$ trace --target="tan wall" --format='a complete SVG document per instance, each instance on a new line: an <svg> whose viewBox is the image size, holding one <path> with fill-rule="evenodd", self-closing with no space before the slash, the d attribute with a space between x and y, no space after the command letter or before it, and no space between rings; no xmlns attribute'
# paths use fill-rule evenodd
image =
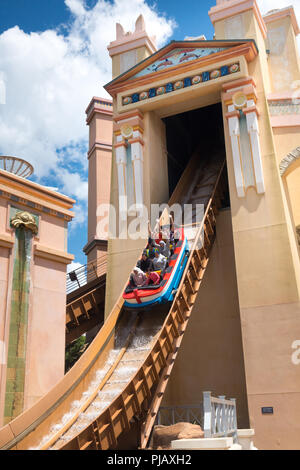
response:
<svg viewBox="0 0 300 470"><path fill-rule="evenodd" d="M88 242L90 242L94 239L100 238L97 234L97 225L101 218L102 217L97 216L97 209L100 204L109 204L110 198L110 188L111 180L110 176L111 172L111 163L112 159L111 150L97 150L94 151L89 159L89 171L88 216Z"/></svg>
<svg viewBox="0 0 300 470"><path fill-rule="evenodd" d="M284 418L284 410L288 406L292 410L296 400L289 389L289 384L293 384L294 390L300 390L300 380L291 365L290 352L284 346L282 336L284 327L287 335L298 335L296 324L289 311L293 311L296 319L300 312L297 302L299 301L300 271L297 247L284 188L279 172L278 153L273 136L266 99L266 95L271 90L264 41L252 11L244 14L244 21L246 36L256 39L260 53L258 58L249 64L249 74L256 81L258 98L261 153L265 186L265 194L259 196L253 188L248 189L245 198L239 199L236 191L231 146L227 122L224 121L227 160L231 205L235 256L239 299L242 323L242 332L249 411L251 420L250 425L256 429L256 443L259 448L284 448L289 437L295 446L294 437L298 431L297 410ZM258 394L265 396L264 406L272 406L272 396L275 392L277 395L276 407L281 411L276 412L277 418L272 421L273 427L272 433L277 439L270 438L267 429L267 417L262 415L258 405ZM224 23L220 22L216 25L218 39L224 30ZM270 357L276 365L270 374L270 367L272 363ZM278 309L284 314L280 319ZM285 369L284 380L282 373Z"/></svg>
<svg viewBox="0 0 300 470"><path fill-rule="evenodd" d="M190 321L181 346L163 401L163 405L180 405L199 404L202 400L202 391L212 391L214 396L225 395L229 398L237 398L238 416L238 423L240 428L248 428L249 426L245 377L238 296L235 267L231 218L230 210L225 210L219 213L217 221L217 234L204 280L195 303Z"/></svg>
<svg viewBox="0 0 300 470"><path fill-rule="evenodd" d="M243 327L243 340L247 366L246 370L248 398L250 414L250 427L254 427L256 437L255 444L260 449L300 449L300 443L299 439L300 433L300 366L292 363L292 354L296 351L292 347L293 342L300 339L300 325L299 321L300 307L299 303L250 308L241 310L241 315ZM274 415L262 415L261 407L274 407Z"/></svg>
<svg viewBox="0 0 300 470"><path fill-rule="evenodd" d="M73 258L67 254L66 238L67 222L61 217L57 217L6 199L1 196L0 204L0 341L4 341L7 356L10 331L11 305L11 286L13 270L15 237L13 229L9 226L10 204L22 211L27 211L39 216L39 232L32 240L31 266L30 277L30 293L29 302L24 393L24 408L29 407L51 389L64 374L65 348L66 270L66 266ZM0 387L0 427L3 422L4 406L6 386L6 359L5 364L1 366ZM7 191L15 191L7 177L2 173L2 182L7 183ZM29 190L26 180L22 180L22 189L25 199ZM41 196L39 200L40 207L47 206L48 201L41 192ZM5 240L9 240L11 248L5 248ZM55 208L59 213L61 209L59 202ZM69 206L71 208L73 200L68 200ZM39 254L34 252L38 246L40 250ZM38 184L34 189L39 191ZM56 193L52 193L55 198Z"/></svg>
<svg viewBox="0 0 300 470"><path fill-rule="evenodd" d="M24 405L25 409L31 406L51 389L64 375L65 338L66 278L65 266L56 262L35 257L32 272L32 281L33 287L31 293L31 304L29 313L28 332L28 348L26 362L25 401Z"/></svg>
<svg viewBox="0 0 300 470"><path fill-rule="evenodd" d="M91 243L95 240L107 240L107 235L97 230L98 223L103 219L97 212L100 205L105 204L109 204L110 200L111 171L112 157L112 152L111 148L112 142L112 131L113 127L112 114L107 114L106 104L101 111L98 107L90 119L88 116L89 134L89 151L92 152L88 154L89 168L88 201L88 242L84 250L88 257L88 262L101 258L106 254L106 248L105 243L97 244L92 248Z"/></svg>
<svg viewBox="0 0 300 470"><path fill-rule="evenodd" d="M275 92L291 90L291 84L295 81L300 79L300 65L297 44L293 27L291 22L291 18L289 17L282 18L267 24L268 34L267 47L270 51L269 59L268 62L270 70L270 74L272 85L272 90Z"/></svg>

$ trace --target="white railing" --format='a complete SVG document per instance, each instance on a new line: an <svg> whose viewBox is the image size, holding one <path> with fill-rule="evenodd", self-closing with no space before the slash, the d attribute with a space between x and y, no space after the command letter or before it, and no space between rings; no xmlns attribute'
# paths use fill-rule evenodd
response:
<svg viewBox="0 0 300 470"><path fill-rule="evenodd" d="M67 288L67 294L72 292L92 281L100 277L106 273L107 263L107 259L105 255L100 258L80 267L75 270L68 273L66 278Z"/></svg>
<svg viewBox="0 0 300 470"><path fill-rule="evenodd" d="M211 392L203 392L204 427L204 437L207 438L227 437L232 436L235 443L237 441L237 424L236 403L236 399L226 399L224 395L217 398L211 396Z"/></svg>

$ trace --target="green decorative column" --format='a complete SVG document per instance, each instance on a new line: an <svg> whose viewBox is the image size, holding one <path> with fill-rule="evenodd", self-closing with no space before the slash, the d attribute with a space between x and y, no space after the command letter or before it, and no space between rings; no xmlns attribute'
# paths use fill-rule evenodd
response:
<svg viewBox="0 0 300 470"><path fill-rule="evenodd" d="M30 282L30 269L32 250L32 238L38 231L38 217L26 212L21 212L14 208L11 208L11 225L15 230L15 241L11 303L9 334L5 401L4 420L4 424L8 423L22 412L24 408L24 394L27 340L28 321Z"/></svg>

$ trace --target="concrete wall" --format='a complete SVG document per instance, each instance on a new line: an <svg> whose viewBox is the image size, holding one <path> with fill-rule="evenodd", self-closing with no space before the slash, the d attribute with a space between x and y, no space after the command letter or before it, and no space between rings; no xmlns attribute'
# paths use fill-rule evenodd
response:
<svg viewBox="0 0 300 470"><path fill-rule="evenodd" d="M5 343L4 364L0 365L0 426L9 421L11 417L8 413L8 399L11 403L12 389L15 394L13 402L18 404L18 409L13 416L22 411L21 402L24 409L28 408L51 389L64 375L66 286L66 265L72 261L73 257L67 253L66 238L68 220L71 220L72 214L69 210L75 201L33 183L5 172L0 172L1 193L0 204L0 341ZM11 297L16 242L15 231L9 224L13 208L21 211L26 211L38 217L38 232L31 240L31 255L29 267L29 276L25 283L29 282L28 313L21 324ZM9 356L9 347L16 341L22 341L19 350L25 350L25 360L21 367L16 357ZM22 338L21 333L26 327L27 335ZM11 384L15 379L15 385Z"/></svg>
<svg viewBox="0 0 300 470"><path fill-rule="evenodd" d="M296 391L300 385L299 378L291 366L291 360L282 337L282 321L286 326L288 335L299 336L298 327L292 317L299 316L299 257L287 200L279 172L278 157L270 121L266 98L266 94L270 92L270 83L263 36L252 11L244 13L247 37L254 38L257 42L260 54L258 58L249 64L249 75L254 78L258 97L260 140L265 187L265 194L259 196L254 189L249 188L244 199L239 199L236 192L230 140L227 123L225 121L225 137L232 217L234 245L244 353L250 424L256 431L258 448L285 448L287 442L284 411L288 408L294 411L295 397L290 391L290 383ZM271 406L276 393L277 419L272 421L273 426L272 437L266 431L266 417L261 414L260 402L266 403L262 406ZM299 442L293 441L293 436L297 435L298 423L295 411L295 418L290 420L290 439L299 449ZM224 27L221 20L216 30L218 38ZM270 371L271 364L280 364L280 367L273 367ZM284 369L285 380L281 380Z"/></svg>
<svg viewBox="0 0 300 470"><path fill-rule="evenodd" d="M202 400L202 391L212 391L214 396L225 395L229 398L237 398L238 422L240 428L247 428L249 424L242 341L234 255L233 240L230 210L223 210L217 218L217 234L206 273L193 309L192 315L181 346L163 401L163 405L182 405L199 404Z"/></svg>

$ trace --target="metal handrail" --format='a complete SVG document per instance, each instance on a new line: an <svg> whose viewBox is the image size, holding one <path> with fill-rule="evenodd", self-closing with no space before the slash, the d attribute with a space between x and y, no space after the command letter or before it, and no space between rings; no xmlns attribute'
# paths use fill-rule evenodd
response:
<svg viewBox="0 0 300 470"><path fill-rule="evenodd" d="M156 425L167 425L165 426L173 425L179 422L185 422L193 424L199 424L203 429L203 403L195 405L189 405L167 406L161 406L158 412L156 421Z"/></svg>
<svg viewBox="0 0 300 470"><path fill-rule="evenodd" d="M107 260L106 255L95 260L91 261L85 265L83 265L75 270L67 273L66 280L66 289L68 294L79 288L84 286L88 283L100 277L106 273L107 264Z"/></svg>

